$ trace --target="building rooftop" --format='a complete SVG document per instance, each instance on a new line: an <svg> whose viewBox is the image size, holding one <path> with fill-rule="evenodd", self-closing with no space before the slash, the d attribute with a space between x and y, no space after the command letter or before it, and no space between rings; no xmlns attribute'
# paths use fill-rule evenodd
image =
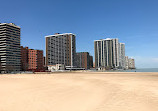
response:
<svg viewBox="0 0 158 111"><path fill-rule="evenodd" d="M49 35L44 37L48 37L57 36L64 35L76 35L72 33L65 33L61 34L59 33L55 33L55 35Z"/></svg>
<svg viewBox="0 0 158 111"><path fill-rule="evenodd" d="M75 52L78 53L90 53L88 52Z"/></svg>
<svg viewBox="0 0 158 111"><path fill-rule="evenodd" d="M19 28L21 28L13 23L0 23L0 25L5 25L6 24L12 26Z"/></svg>
<svg viewBox="0 0 158 111"><path fill-rule="evenodd" d="M104 41L108 40L119 39L117 38L106 38L106 39L94 40L95 41Z"/></svg>

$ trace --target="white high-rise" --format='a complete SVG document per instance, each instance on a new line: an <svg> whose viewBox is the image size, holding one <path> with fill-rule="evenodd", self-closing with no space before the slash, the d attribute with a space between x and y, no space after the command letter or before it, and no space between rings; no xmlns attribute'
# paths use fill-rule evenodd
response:
<svg viewBox="0 0 158 111"><path fill-rule="evenodd" d="M126 63L125 58L125 43L119 43L119 68L123 69L127 68L126 67L125 61Z"/></svg>
<svg viewBox="0 0 158 111"><path fill-rule="evenodd" d="M114 68L118 68L119 66L119 43L117 38L114 39L108 38L107 39L97 40L94 41L95 57L95 67L98 68L102 67L107 68L105 67Z"/></svg>
<svg viewBox="0 0 158 111"><path fill-rule="evenodd" d="M129 67L128 56L125 56L125 67L126 65L125 69L128 69Z"/></svg>

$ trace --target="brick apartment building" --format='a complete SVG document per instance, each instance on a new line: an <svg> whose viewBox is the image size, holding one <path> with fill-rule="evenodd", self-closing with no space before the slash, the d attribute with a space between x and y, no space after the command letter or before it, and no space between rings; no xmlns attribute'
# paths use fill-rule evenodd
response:
<svg viewBox="0 0 158 111"><path fill-rule="evenodd" d="M28 47L21 47L21 56L22 70L27 71L25 70L38 71L43 71L44 69L44 64L43 55L43 51L41 50L28 49Z"/></svg>
<svg viewBox="0 0 158 111"><path fill-rule="evenodd" d="M93 67L93 57L88 54L90 53L86 52L77 52L76 55L76 61L77 67L82 68L89 69Z"/></svg>
<svg viewBox="0 0 158 111"><path fill-rule="evenodd" d="M44 51L40 50L29 49L28 52L28 70L32 70L39 71L43 70L44 66L43 59L43 52Z"/></svg>
<svg viewBox="0 0 158 111"><path fill-rule="evenodd" d="M28 69L28 47L25 47L21 46L21 70L23 71L27 71Z"/></svg>
<svg viewBox="0 0 158 111"><path fill-rule="evenodd" d="M93 68L93 56L90 56L89 60L90 58L89 65L90 63L90 68Z"/></svg>

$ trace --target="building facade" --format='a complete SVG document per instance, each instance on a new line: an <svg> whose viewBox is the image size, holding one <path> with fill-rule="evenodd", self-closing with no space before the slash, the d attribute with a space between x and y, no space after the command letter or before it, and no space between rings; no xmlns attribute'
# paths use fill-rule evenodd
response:
<svg viewBox="0 0 158 111"><path fill-rule="evenodd" d="M125 69L129 69L129 67L128 56L125 56Z"/></svg>
<svg viewBox="0 0 158 111"><path fill-rule="evenodd" d="M77 52L76 55L76 63L77 67L82 68L89 69L93 67L93 57L88 54L90 53L86 52Z"/></svg>
<svg viewBox="0 0 158 111"><path fill-rule="evenodd" d="M95 67L98 68L118 68L119 66L119 43L117 37L116 39L112 39L108 38L107 39L97 40L94 41L95 58Z"/></svg>
<svg viewBox="0 0 158 111"><path fill-rule="evenodd" d="M94 64L93 61L93 56L90 56L90 68L91 68L95 67L92 65Z"/></svg>
<svg viewBox="0 0 158 111"><path fill-rule="evenodd" d="M1 64L1 56L0 58L0 74L2 69Z"/></svg>
<svg viewBox="0 0 158 111"><path fill-rule="evenodd" d="M44 59L43 55L43 51L42 50L38 50L30 49L27 47L25 47L21 46L21 70L24 71L44 71L44 62L43 58Z"/></svg>
<svg viewBox="0 0 158 111"><path fill-rule="evenodd" d="M76 46L76 36L74 34L70 33L66 33L62 34L57 33L54 35L50 35L45 37L46 41L46 64L47 66L50 65L62 64L66 66L72 67L75 66L76 63L75 62Z"/></svg>
<svg viewBox="0 0 158 111"><path fill-rule="evenodd" d="M135 60L131 58L129 58L128 61L128 69L135 69Z"/></svg>
<svg viewBox="0 0 158 111"><path fill-rule="evenodd" d="M21 70L23 71L27 71L28 69L28 47L25 47L21 46Z"/></svg>
<svg viewBox="0 0 158 111"><path fill-rule="evenodd" d="M65 65L61 64L57 64L55 65L48 65L48 71L52 72L56 71L60 71L65 70Z"/></svg>
<svg viewBox="0 0 158 111"><path fill-rule="evenodd" d="M119 68L122 69L126 69L126 65L125 56L125 44L123 43L119 43Z"/></svg>
<svg viewBox="0 0 158 111"><path fill-rule="evenodd" d="M29 49L28 52L28 70L37 71L43 71L44 69L43 56L43 52L44 51L40 50Z"/></svg>
<svg viewBox="0 0 158 111"><path fill-rule="evenodd" d="M0 23L0 51L1 63L1 67L2 67L1 71L5 73L6 72L16 71L20 71L21 67L21 56L20 39L20 27L15 25L16 24L10 23Z"/></svg>

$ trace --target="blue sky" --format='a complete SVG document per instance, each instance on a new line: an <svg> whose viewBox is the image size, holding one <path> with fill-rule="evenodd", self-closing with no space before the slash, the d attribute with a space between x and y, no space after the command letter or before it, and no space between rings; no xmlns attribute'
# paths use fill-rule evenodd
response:
<svg viewBox="0 0 158 111"><path fill-rule="evenodd" d="M76 34L76 43L77 51L88 51L92 55L94 55L94 40L106 38L119 38L119 41L126 44L126 55L127 55L136 59L136 66L139 68L158 68L158 0L0 0L0 23L7 22L12 22L16 24L21 27L21 45L36 49L40 49L45 50L45 40L44 36L49 35L56 33L72 33Z"/></svg>

